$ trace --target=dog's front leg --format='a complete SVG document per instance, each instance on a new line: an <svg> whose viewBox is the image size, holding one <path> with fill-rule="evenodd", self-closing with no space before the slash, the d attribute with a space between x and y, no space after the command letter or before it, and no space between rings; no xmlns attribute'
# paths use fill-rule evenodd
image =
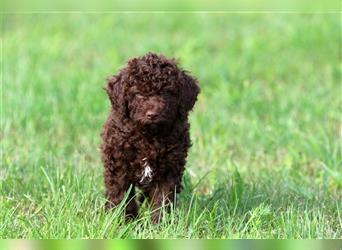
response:
<svg viewBox="0 0 342 250"><path fill-rule="evenodd" d="M129 191L126 207L126 218L133 218L137 216L138 212L138 208L137 204L135 200L135 188L126 181L126 173L120 171L118 172L113 172L108 168L106 168L105 173L105 178L106 194L107 200L106 205L106 209L110 209L117 206L123 199L127 191Z"/></svg>
<svg viewBox="0 0 342 250"><path fill-rule="evenodd" d="M167 182L166 183L158 184L150 190L149 197L150 201L151 200L153 212L152 213L152 221L155 223L159 223L161 220L163 216L163 211L169 212L172 205L175 200L175 196L177 187L176 183L172 182L171 183Z"/></svg>

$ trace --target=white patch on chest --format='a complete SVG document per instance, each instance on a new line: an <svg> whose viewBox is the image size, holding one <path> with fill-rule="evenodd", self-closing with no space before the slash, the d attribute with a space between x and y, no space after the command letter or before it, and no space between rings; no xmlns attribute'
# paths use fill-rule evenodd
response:
<svg viewBox="0 0 342 250"><path fill-rule="evenodd" d="M142 159L143 163L143 169L142 176L140 182L141 183L150 183L152 180L152 170L147 160L147 158L144 158Z"/></svg>

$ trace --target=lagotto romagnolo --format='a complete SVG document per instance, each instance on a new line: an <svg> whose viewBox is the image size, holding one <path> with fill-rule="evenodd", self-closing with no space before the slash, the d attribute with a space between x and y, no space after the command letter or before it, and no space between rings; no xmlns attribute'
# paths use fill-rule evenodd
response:
<svg viewBox="0 0 342 250"><path fill-rule="evenodd" d="M125 216L134 217L138 215L138 204L135 198L135 187L140 188L143 194L140 201L141 203L146 197L152 204L154 210L153 219L156 223L160 221L160 214L157 210L164 204L170 204L175 198L175 194L180 192L182 188L182 181L188 150L191 145L189 133L188 115L195 103L200 90L197 80L186 71L180 68L175 59L168 59L164 56L151 53L129 60L127 66L120 70L118 74L110 77L106 88L111 104L111 109L102 134L103 142L101 146L102 158L105 170L104 176L105 180L107 202L106 207L112 208L122 201L126 192L130 190Z"/></svg>

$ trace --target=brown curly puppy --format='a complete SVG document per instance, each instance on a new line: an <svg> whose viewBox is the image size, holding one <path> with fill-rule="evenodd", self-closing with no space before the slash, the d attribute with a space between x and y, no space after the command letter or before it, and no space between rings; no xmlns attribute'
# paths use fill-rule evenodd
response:
<svg viewBox="0 0 342 250"><path fill-rule="evenodd" d="M105 171L105 178L106 194L108 201L105 207L110 208L121 202L124 197L126 191L130 190L125 216L134 217L138 214L138 206L134 198L135 194L135 187L140 188L146 198L150 200L154 209L153 220L157 222L160 220L160 213L156 211L164 204L173 201L175 193L179 193L182 188L181 184L188 150L191 145L189 134L188 112L193 108L200 90L196 80L185 71L179 68L174 58L170 60L161 55L157 55L153 53L149 53L141 57L131 59L126 67L120 70L119 74L109 78L106 90L112 105L110 114L104 126L104 130L102 134L103 142L101 148Z"/></svg>

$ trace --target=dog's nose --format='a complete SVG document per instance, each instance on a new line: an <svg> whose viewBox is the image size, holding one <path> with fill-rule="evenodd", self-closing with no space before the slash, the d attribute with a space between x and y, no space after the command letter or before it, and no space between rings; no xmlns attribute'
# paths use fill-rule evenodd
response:
<svg viewBox="0 0 342 250"><path fill-rule="evenodd" d="M152 119L156 117L157 116L157 112L152 110L150 110L146 112L146 116L150 119Z"/></svg>

